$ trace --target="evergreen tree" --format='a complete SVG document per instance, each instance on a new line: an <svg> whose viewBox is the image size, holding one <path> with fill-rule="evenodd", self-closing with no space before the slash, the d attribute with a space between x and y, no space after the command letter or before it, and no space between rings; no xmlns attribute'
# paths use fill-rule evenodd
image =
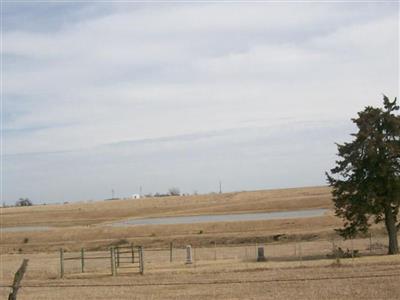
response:
<svg viewBox="0 0 400 300"><path fill-rule="evenodd" d="M399 252L398 247L397 233L400 227L399 219L400 193L400 117L396 97L392 103L385 95L383 108L366 107L363 111L358 113L358 118L352 119L358 128L358 132L351 135L355 138L351 143L338 144L338 155L341 159L336 161L336 167L331 170L331 174L326 173L329 184L333 187L332 192L336 215L344 219L344 227L337 231L345 238L354 237L357 232L366 233L372 223L379 223L384 221L389 240L389 254L395 254Z"/></svg>

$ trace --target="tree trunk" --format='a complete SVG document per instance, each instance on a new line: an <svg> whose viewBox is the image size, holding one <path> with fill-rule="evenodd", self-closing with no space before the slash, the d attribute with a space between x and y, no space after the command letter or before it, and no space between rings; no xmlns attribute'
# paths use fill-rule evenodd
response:
<svg viewBox="0 0 400 300"><path fill-rule="evenodd" d="M385 209L385 223L388 235L389 241L389 247L388 254L395 254L399 253L398 241L397 236L397 232L398 230L396 226L395 219L394 214L393 216L393 211L389 205Z"/></svg>

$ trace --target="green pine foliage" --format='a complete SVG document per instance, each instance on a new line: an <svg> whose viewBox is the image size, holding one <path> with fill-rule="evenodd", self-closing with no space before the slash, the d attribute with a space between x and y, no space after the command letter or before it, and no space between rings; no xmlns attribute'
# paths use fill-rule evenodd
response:
<svg viewBox="0 0 400 300"><path fill-rule="evenodd" d="M331 174L326 173L328 181L333 188L332 192L336 215L344 220L344 227L337 231L345 238L353 237L359 232L366 233L372 223L384 222L389 236L389 254L398 253L397 231L399 230L400 182L400 123L399 108L396 97L392 102L384 95L384 108L367 107L362 111L358 113L358 117L352 120L358 128L358 132L352 135L355 139L351 142L337 145L340 159L336 161L336 166L331 170Z"/></svg>

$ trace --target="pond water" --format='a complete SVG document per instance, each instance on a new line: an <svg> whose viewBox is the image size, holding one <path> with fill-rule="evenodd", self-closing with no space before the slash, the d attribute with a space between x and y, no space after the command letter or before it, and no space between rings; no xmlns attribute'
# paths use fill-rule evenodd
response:
<svg viewBox="0 0 400 300"><path fill-rule="evenodd" d="M311 210L283 211L278 212L256 213L232 214L210 215L186 216L153 218L131 219L112 223L109 225L119 227L137 225L155 225L178 224L204 223L211 222L222 222L245 221L270 220L282 219L303 218L316 217L323 216L329 209L313 209ZM4 233L9 232L18 232L41 231L47 231L53 229L53 227L45 226L17 226L15 227L1 227L0 231Z"/></svg>
<svg viewBox="0 0 400 300"><path fill-rule="evenodd" d="M51 227L43 226L17 226L15 227L1 227L1 232L19 232L36 231L46 231L51 229Z"/></svg>
<svg viewBox="0 0 400 300"><path fill-rule="evenodd" d="M310 210L284 211L279 212L257 213L234 214L212 215L187 216L171 217L149 218L135 219L131 219L115 222L110 225L115 226L145 225L183 224L199 223L214 222L246 221L265 220L300 218L316 217L323 216L329 209L314 209Z"/></svg>

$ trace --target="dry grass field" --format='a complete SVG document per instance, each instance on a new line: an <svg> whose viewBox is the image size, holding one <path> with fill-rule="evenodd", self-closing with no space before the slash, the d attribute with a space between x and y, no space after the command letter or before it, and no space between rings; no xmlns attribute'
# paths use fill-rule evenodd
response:
<svg viewBox="0 0 400 300"><path fill-rule="evenodd" d="M400 294L400 256L376 256L342 260L340 266L333 265L332 260L322 260L286 262L256 262L231 259L212 261L200 261L192 265L186 265L181 262L173 263L148 263L144 276L134 272L121 274L113 278L108 273L100 272L80 274L76 273L67 275L65 279L58 279L58 259L57 255L33 254L27 256L30 260L27 273L18 299L184 299L374 299L397 299ZM2 278L1 283L5 284L11 280L12 270L18 269L22 255L3 255L3 270L7 275ZM1 288L0 294L3 299L7 297L8 288Z"/></svg>
<svg viewBox="0 0 400 300"><path fill-rule="evenodd" d="M7 298L10 283L23 258L29 258L28 270L18 299L232 299L398 299L400 292L400 256L385 256L386 239L381 227L374 227L372 242L380 247L371 251L369 238L361 238L351 241L340 241L332 231L342 223L333 214L329 187L312 187L291 189L180 197L150 198L135 200L118 200L2 209L1 214L1 228L17 226L51 226L49 231L1 232L1 260L0 297ZM323 208L331 209L324 215L319 217L275 220L164 225L150 225L119 227L108 226L110 222L129 218L281 211L310 209ZM122 269L117 277L110 276L110 260L88 260L85 273L80 273L80 261L68 261L65 266L65 279L59 279L59 261L58 250L61 246L67 251L66 256L76 256L80 247L106 255L108 247L128 243L143 245L145 250L145 273L142 277L136 270ZM338 267L333 258L328 258L334 246L358 249L363 257L343 259ZM256 245L265 245L268 262L255 262ZM185 247L188 243L194 246L194 264L185 266ZM151 251L156 248L167 248L170 242L174 243L173 262L169 262L169 251Z"/></svg>
<svg viewBox="0 0 400 300"><path fill-rule="evenodd" d="M331 214L321 217L305 219L235 222L227 222L175 225L156 225L121 227L103 226L108 222L132 218L192 215L282 211L321 208L331 208L330 189L326 187L288 189L192 196L180 197L150 198L130 200L96 201L98 202L11 208L3 209L1 213L1 227L24 226L49 226L54 228L49 231L2 232L1 253L17 252L52 251L62 246L71 250L86 247L92 248L107 247L124 240L149 246L163 245L172 240L178 244L184 245L188 243L206 245L213 241L228 243L244 243L257 240L263 241L277 234L293 235L302 233L310 235L329 233L341 223Z"/></svg>
<svg viewBox="0 0 400 300"><path fill-rule="evenodd" d="M14 207L3 209L1 213L2 223L5 227L12 226L43 225L60 227L67 226L90 225L127 218L133 218L188 215L219 214L254 212L264 212L320 208L331 208L330 187L311 187L309 188L300 188L256 191L202 195L150 198L104 201L97 201L86 203L73 203L69 204L26 207Z"/></svg>

